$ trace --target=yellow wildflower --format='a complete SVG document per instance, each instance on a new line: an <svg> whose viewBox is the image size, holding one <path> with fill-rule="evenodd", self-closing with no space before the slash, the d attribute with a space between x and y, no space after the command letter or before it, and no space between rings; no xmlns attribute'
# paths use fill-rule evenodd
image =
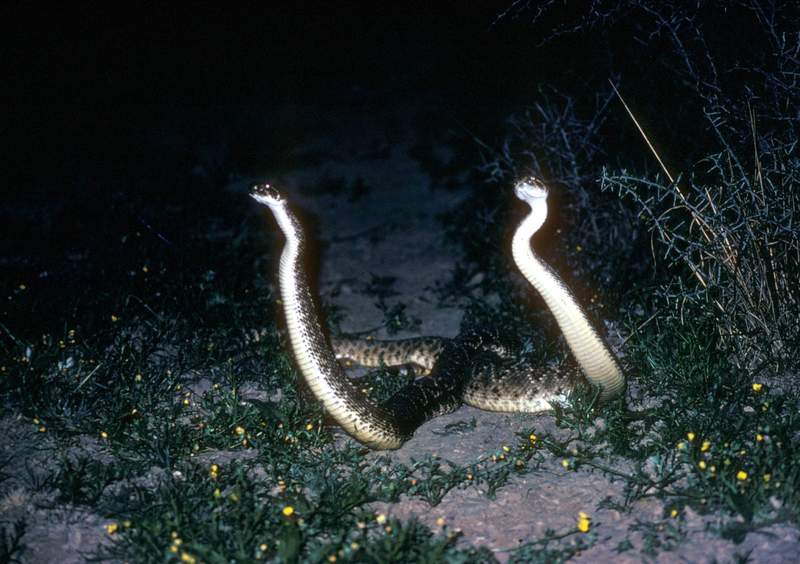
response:
<svg viewBox="0 0 800 564"><path fill-rule="evenodd" d="M711 445L710 441L707 440L703 441L703 442L701 446L701 452L706 452L711 449Z"/></svg>
<svg viewBox="0 0 800 564"><path fill-rule="evenodd" d="M694 432L688 432L687 434L687 438L691 443L696 437L696 436Z"/></svg>
<svg viewBox="0 0 800 564"><path fill-rule="evenodd" d="M763 384L759 383L753 383L752 385L752 389L755 393L759 393L763 391Z"/></svg>
<svg viewBox="0 0 800 564"><path fill-rule="evenodd" d="M577 523L577 527L579 531L585 533L589 531L590 527L590 523L591 519L586 513L581 511L579 514L579 518Z"/></svg>
<svg viewBox="0 0 800 564"><path fill-rule="evenodd" d="M238 435L243 435L247 432L246 431L242 426L237 426L235 429L235 433Z"/></svg>
<svg viewBox="0 0 800 564"><path fill-rule="evenodd" d="M381 513L376 516L376 520L378 524L382 524L381 525L385 523L387 519L387 517L385 514Z"/></svg>
<svg viewBox="0 0 800 564"><path fill-rule="evenodd" d="M675 518L679 515L679 511L677 509L673 508L670 513L671 518Z"/></svg>
<svg viewBox="0 0 800 564"><path fill-rule="evenodd" d="M739 481L743 481L747 480L748 476L747 472L740 470L737 474L736 476Z"/></svg>
<svg viewBox="0 0 800 564"><path fill-rule="evenodd" d="M107 534L111 535L115 534L118 530L119 527L117 523L110 523L105 525L105 529L107 533Z"/></svg>
<svg viewBox="0 0 800 564"><path fill-rule="evenodd" d="M291 506L285 506L282 511L282 512L284 516L289 517L293 515L295 511L293 507Z"/></svg>

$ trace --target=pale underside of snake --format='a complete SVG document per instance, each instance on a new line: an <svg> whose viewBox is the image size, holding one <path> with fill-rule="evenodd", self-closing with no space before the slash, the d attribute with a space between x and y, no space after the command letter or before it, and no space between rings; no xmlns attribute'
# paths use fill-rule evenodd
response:
<svg viewBox="0 0 800 564"><path fill-rule="evenodd" d="M328 340L321 326L303 264L306 241L302 227L283 196L267 183L252 186L251 197L269 207L286 239L280 259L279 286L292 352L300 371L312 392L336 422L353 438L375 449L399 448L422 423L437 415L454 410L463 403L491 411L538 412L547 410L579 381L584 380L599 389L599 402L605 402L620 395L625 389L625 378L613 354L593 327L571 292L554 272L531 249L531 238L543 224L547 215L547 188L535 178L526 178L515 184L515 194L532 209L518 226L512 240L512 254L519 270L541 295L563 334L579 369L556 369L499 362L498 345L491 339L491 332L462 335L454 339L422 338L397 342ZM366 365L415 364L422 368L423 376L407 384L387 400L378 404L367 397L347 377L338 360L345 358Z"/></svg>

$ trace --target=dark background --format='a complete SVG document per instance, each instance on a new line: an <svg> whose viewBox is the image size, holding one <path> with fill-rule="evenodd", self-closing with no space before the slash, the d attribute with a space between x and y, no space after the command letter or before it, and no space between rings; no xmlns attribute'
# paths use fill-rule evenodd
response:
<svg viewBox="0 0 800 564"><path fill-rule="evenodd" d="M341 106L397 105L423 97L472 126L493 119L528 99L538 84L575 78L607 57L580 36L537 48L550 24L531 25L526 17L500 17L508 2L491 2L469 7L436 3L436 8L390 4L349 8L293 3L262 11L206 10L152 7L128 11L77 9L61 13L21 14L9 18L5 95L10 122L5 132L17 155L9 162L14 188L59 191L51 182L69 182L73 175L127 160L123 153L135 152L143 140L133 137L147 129L201 128L226 119L234 123L237 105L256 105L268 113L290 104L314 104L327 113ZM181 119L182 112L192 113L192 117Z"/></svg>
<svg viewBox="0 0 800 564"><path fill-rule="evenodd" d="M7 11L3 14L3 137L5 145L0 216L4 234L0 243L4 277L11 286L63 265L64 255L97 256L97 264L118 260L119 254L98 254L108 240L130 231L144 231L169 242L224 211L232 222L241 212L222 189L234 179L264 178L297 165L293 150L315 134L307 125L318 120L335 124L339 112L377 113L416 104L425 107L415 126L434 149L441 132L454 131L461 138L460 167L478 163L482 149L472 140L477 137L493 148L502 147L509 114L539 100L542 89L556 88L589 117L597 99L609 96L609 80L616 81L675 174L690 168L712 146L696 78L686 74L683 56L646 2L502 2L432 3L436 7L395 3L348 7L302 2L257 9L208 9L147 5L131 8ZM681 2L663 12L692 20L689 28L703 30L702 47L713 54L720 85L732 84L731 93L757 99L760 93L752 89L753 61L774 48L755 21L754 7L708 1L684 10ZM636 167L642 174L657 172L657 166L616 99L594 141L602 161L591 166ZM699 76L708 75L708 61L690 51L688 60ZM207 156L210 147L225 147L224 156L216 160ZM790 2L782 7L783 21L795 22Z"/></svg>

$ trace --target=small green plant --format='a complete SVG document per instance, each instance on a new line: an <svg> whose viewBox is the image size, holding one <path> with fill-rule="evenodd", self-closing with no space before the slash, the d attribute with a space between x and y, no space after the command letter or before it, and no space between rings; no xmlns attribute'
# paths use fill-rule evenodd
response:
<svg viewBox="0 0 800 564"><path fill-rule="evenodd" d="M26 548L22 540L25 534L26 528L26 523L23 519L19 519L12 523L4 522L0 522L0 562L13 563L22 561L19 557L23 554Z"/></svg>

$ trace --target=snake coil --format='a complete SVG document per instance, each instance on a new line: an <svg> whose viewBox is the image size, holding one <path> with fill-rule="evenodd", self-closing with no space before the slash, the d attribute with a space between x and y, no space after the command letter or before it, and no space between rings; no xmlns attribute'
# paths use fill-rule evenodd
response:
<svg viewBox="0 0 800 564"><path fill-rule="evenodd" d="M481 408L500 411L540 411L549 408L550 402L571 386L580 375L526 366L498 369L486 352L490 347L481 335L465 335L452 340L437 339L438 355L429 375L411 382L386 401L379 404L369 400L349 381L321 327L302 262L306 241L302 226L289 208L287 200L269 184L257 184L251 188L251 197L269 207L286 239L280 259L279 286L293 355L302 374L314 395L338 424L355 439L373 448L384 449L400 447L423 422L439 414L454 410L464 402ZM612 353L591 325L582 309L570 291L553 270L534 254L529 241L547 218L547 188L535 178L525 178L515 185L515 195L530 205L531 211L516 229L512 242L512 253L519 270L541 295L555 318L586 380L600 389L599 400L605 402L621 394L625 386L625 378Z"/></svg>

